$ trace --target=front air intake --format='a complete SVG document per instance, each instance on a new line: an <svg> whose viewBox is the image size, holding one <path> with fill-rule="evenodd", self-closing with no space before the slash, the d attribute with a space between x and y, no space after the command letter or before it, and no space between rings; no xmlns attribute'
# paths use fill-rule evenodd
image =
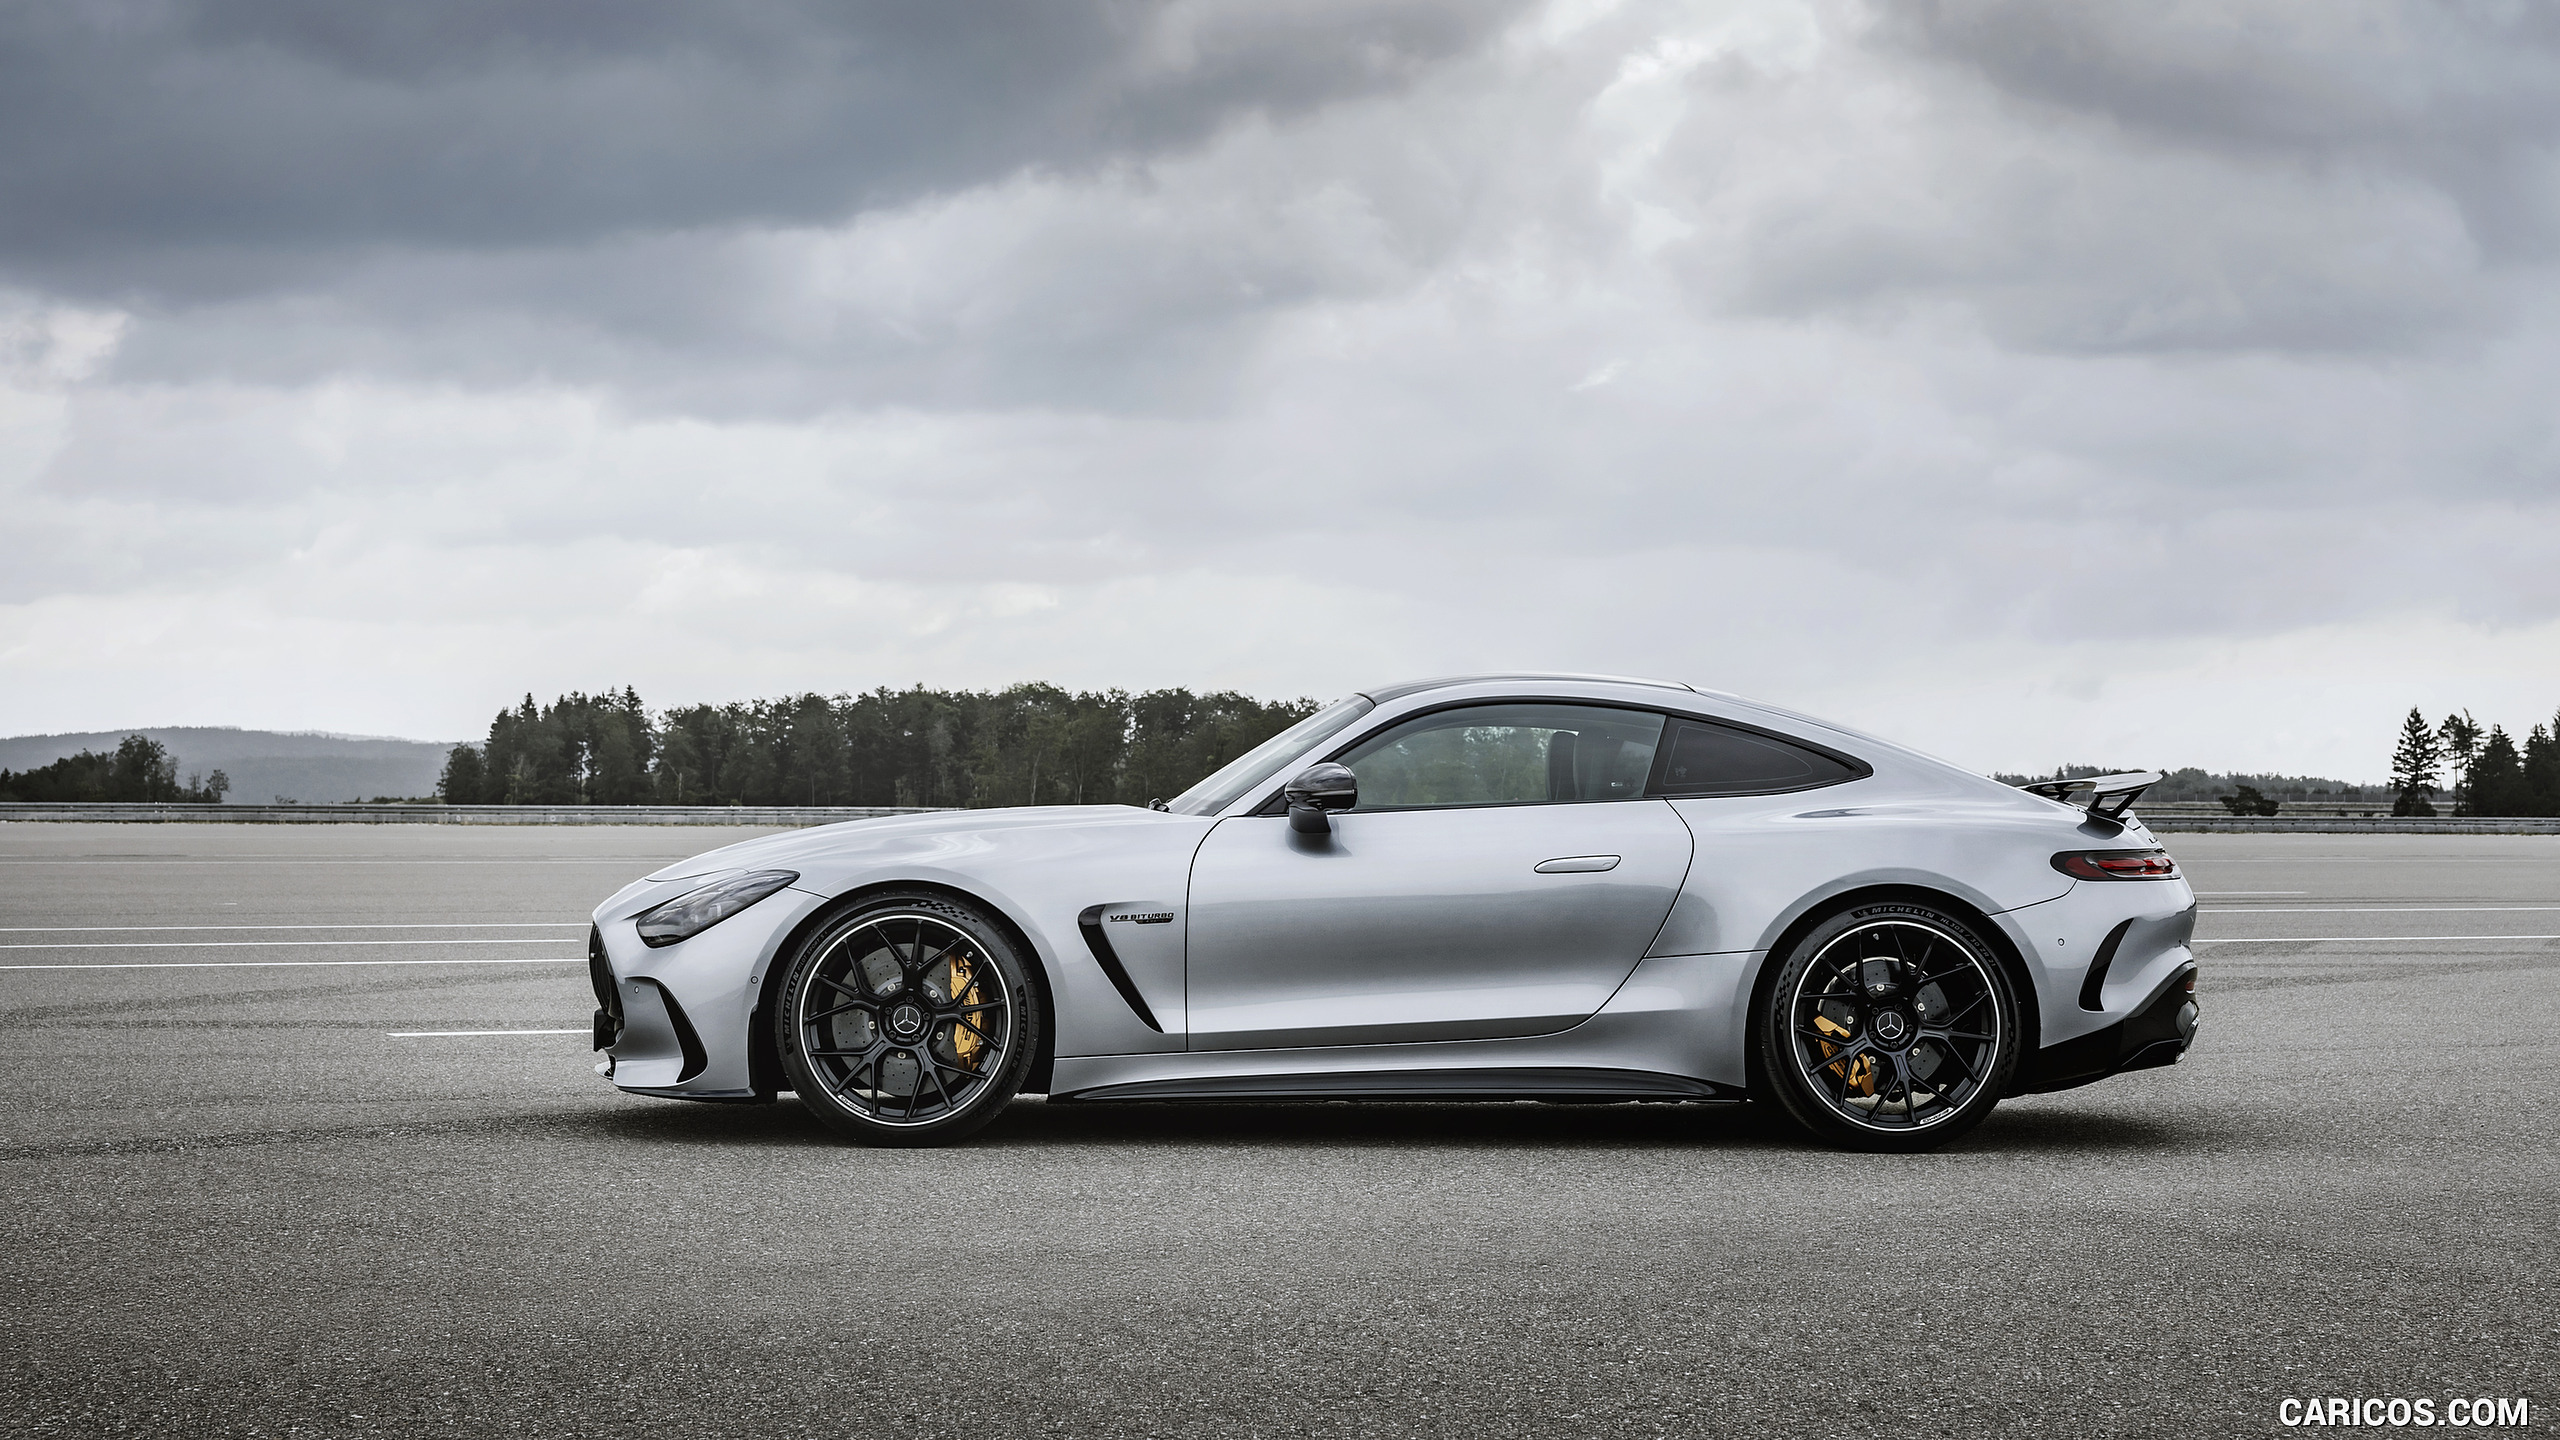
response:
<svg viewBox="0 0 2560 1440"><path fill-rule="evenodd" d="M591 926L588 944L588 966L591 983L598 1005L593 1017L593 1049L606 1050L618 1040L624 1018L617 985L607 958L599 927Z"/></svg>
<svg viewBox="0 0 2560 1440"><path fill-rule="evenodd" d="M687 1083L707 1069L707 1054L693 1026L673 994L663 983L643 977L634 982L652 986L657 991L680 1049L682 1061L676 1084Z"/></svg>

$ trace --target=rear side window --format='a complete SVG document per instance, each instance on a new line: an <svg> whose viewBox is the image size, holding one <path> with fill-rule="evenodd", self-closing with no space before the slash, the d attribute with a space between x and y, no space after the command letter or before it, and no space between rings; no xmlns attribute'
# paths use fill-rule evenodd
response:
<svg viewBox="0 0 2560 1440"><path fill-rule="evenodd" d="M1822 752L1759 733L1697 721L1674 720L1665 739L1667 750L1655 793L1668 797L1763 794L1819 787L1854 779L1865 773L1861 768Z"/></svg>

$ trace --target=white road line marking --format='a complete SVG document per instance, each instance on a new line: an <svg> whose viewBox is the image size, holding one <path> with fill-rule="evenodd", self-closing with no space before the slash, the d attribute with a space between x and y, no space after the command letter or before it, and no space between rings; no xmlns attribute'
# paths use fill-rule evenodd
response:
<svg viewBox="0 0 2560 1440"><path fill-rule="evenodd" d="M2310 893L2301 891L2206 891L2198 890L2191 892L2200 897L2275 896L2301 896Z"/></svg>
<svg viewBox="0 0 2560 1440"><path fill-rule="evenodd" d="M2377 943L2453 941L2486 942L2560 940L2560 934L2547 935L2375 936L2255 937L2235 937L2192 940L2193 944L2262 943L2311 943L2332 942Z"/></svg>
<svg viewBox="0 0 2560 1440"><path fill-rule="evenodd" d="M2330 906L2306 907L2209 907L2201 912L2209 914L2293 914L2316 913L2388 914L2407 913L2499 913L2560 911L2560 906L2538 905L2494 906L2390 906L2368 907Z"/></svg>
<svg viewBox="0 0 2560 1440"><path fill-rule="evenodd" d="M2228 863L2292 863L2304 861L2332 861L2382 863L2401 865L2421 863L2449 863L2467 865L2484 863L2484 857L2476 854L2453 854L2431 855L2379 850L2361 854L2306 854L2302 855L2210 856L2208 863L2216 865ZM2487 860L2528 858L2512 852L2488 855ZM2497 838L2521 838L2550 839L2548 835L2537 834L2532 836L2501 836ZM2440 835L2423 838L2447 838Z"/></svg>
<svg viewBox="0 0 2560 1440"><path fill-rule="evenodd" d="M589 922L424 922L405 924L369 923L332 924L84 926L38 927L0 927L0 933L110 933L331 930L395 930L473 928L576 928Z"/></svg>
<svg viewBox="0 0 2560 1440"><path fill-rule="evenodd" d="M395 1040L439 1040L447 1035L586 1035L586 1030L384 1030L384 1034Z"/></svg>
<svg viewBox="0 0 2560 1440"><path fill-rule="evenodd" d="M387 857L379 858L299 856L207 858L185 857L32 857L0 856L0 865L40 866L45 865L249 865L253 864L328 865L507 865L514 866L551 864L574 865L607 864L647 865L653 871L687 857L612 856L564 857L527 856L486 858L450 857Z"/></svg>
<svg viewBox="0 0 2560 1440"><path fill-rule="evenodd" d="M295 968L416 965L519 965L585 963L587 957L581 956L305 961L171 962L112 962L52 964L24 963L0 964L0 971L67 971L151 968Z"/></svg>
<svg viewBox="0 0 2560 1440"><path fill-rule="evenodd" d="M245 948L458 945L486 946L507 945L555 945L563 942L560 937L493 937L481 938L371 939L243 941L67 942L17 942L0 945L0 950L121 949L144 948Z"/></svg>

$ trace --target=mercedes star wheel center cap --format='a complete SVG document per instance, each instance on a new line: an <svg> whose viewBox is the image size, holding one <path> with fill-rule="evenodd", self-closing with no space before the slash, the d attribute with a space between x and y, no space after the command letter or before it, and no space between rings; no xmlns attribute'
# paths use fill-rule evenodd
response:
<svg viewBox="0 0 2560 1440"><path fill-rule="evenodd" d="M1899 1043L1905 1036L1908 1030L1906 1019L1897 1011L1888 1010L1877 1013L1871 1026L1878 1039L1888 1044Z"/></svg>
<svg viewBox="0 0 2560 1440"><path fill-rule="evenodd" d="M922 1012L912 1005L902 1005L893 1011L890 1017L890 1030L900 1039L910 1039L921 1033L925 1026L925 1018Z"/></svg>

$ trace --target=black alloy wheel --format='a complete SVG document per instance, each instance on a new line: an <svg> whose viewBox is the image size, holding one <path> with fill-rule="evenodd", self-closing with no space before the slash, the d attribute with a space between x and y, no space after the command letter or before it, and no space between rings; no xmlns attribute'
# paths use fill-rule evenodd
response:
<svg viewBox="0 0 2560 1440"><path fill-rule="evenodd" d="M1997 955L1965 921L1926 905L1895 903L1857 907L1816 926L1787 956L1762 1014L1759 1035L1764 1075L1793 1118L1822 1139L1847 1148L1914 1151L1942 1144L1978 1124L1997 1102L2017 1062L2019 1017L2010 980Z"/></svg>
<svg viewBox="0 0 2560 1440"><path fill-rule="evenodd" d="M1021 1087L1038 1044L1037 998L1011 941L979 912L939 896L885 896L820 928L804 943L787 974L775 1015L777 1049L804 1105L841 1134L873 1145L928 1145L961 1138L991 1120Z"/></svg>

